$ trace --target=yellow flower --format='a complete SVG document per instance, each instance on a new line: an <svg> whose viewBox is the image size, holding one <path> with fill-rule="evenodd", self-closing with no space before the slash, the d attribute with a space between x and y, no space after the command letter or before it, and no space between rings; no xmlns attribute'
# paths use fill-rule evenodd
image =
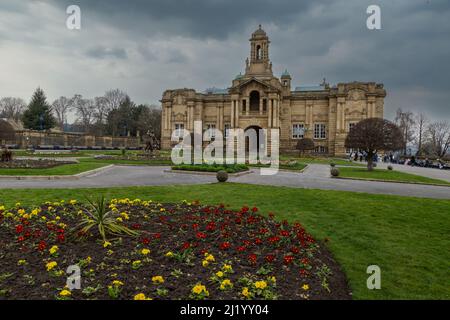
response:
<svg viewBox="0 0 450 320"><path fill-rule="evenodd" d="M162 284L160 283L164 283L164 278L161 276L153 276L152 278L152 282L156 284L157 283Z"/></svg>
<svg viewBox="0 0 450 320"><path fill-rule="evenodd" d="M141 254L144 255L148 255L151 251L148 249L145 248L141 250Z"/></svg>
<svg viewBox="0 0 450 320"><path fill-rule="evenodd" d="M146 295L142 293L138 293L140 294L136 294L134 297L134 300L152 300L152 299L145 296Z"/></svg>
<svg viewBox="0 0 450 320"><path fill-rule="evenodd" d="M170 251L166 253L165 256L168 257L173 257L174 256L173 252Z"/></svg>
<svg viewBox="0 0 450 320"><path fill-rule="evenodd" d="M165 210L165 208L160 208L160 212L164 212Z"/></svg>
<svg viewBox="0 0 450 320"><path fill-rule="evenodd" d="M216 274L216 276L220 278L224 276L224 273L222 271L218 271Z"/></svg>
<svg viewBox="0 0 450 320"><path fill-rule="evenodd" d="M53 246L49 249L49 253L52 255L56 253L58 253L56 252L60 249L55 245Z"/></svg>
<svg viewBox="0 0 450 320"><path fill-rule="evenodd" d="M65 289L63 290L59 293L59 295L64 297L71 296L71 291Z"/></svg>
<svg viewBox="0 0 450 320"><path fill-rule="evenodd" d="M105 248L111 246L111 243L107 241L106 240L103 244L104 249Z"/></svg>
<svg viewBox="0 0 450 320"><path fill-rule="evenodd" d="M200 284L198 284L194 286L192 290L192 293L199 295L203 293L207 296L209 296L209 292L207 291L205 286Z"/></svg>
<svg viewBox="0 0 450 320"><path fill-rule="evenodd" d="M116 220L119 222L123 222L123 219L121 217L117 217Z"/></svg>
<svg viewBox="0 0 450 320"><path fill-rule="evenodd" d="M119 287L117 286L123 286L124 285L123 282L122 282L118 280L114 280L112 283L112 285Z"/></svg>
<svg viewBox="0 0 450 320"><path fill-rule="evenodd" d="M129 220L129 215L125 212L121 212L120 215L124 218L122 219Z"/></svg>
<svg viewBox="0 0 450 320"><path fill-rule="evenodd" d="M205 258L206 256L205 260L209 262L214 262L215 260L214 256L210 254L206 253L205 254Z"/></svg>
<svg viewBox="0 0 450 320"><path fill-rule="evenodd" d="M90 263L92 259L89 255L86 259L86 262L89 263Z"/></svg>
<svg viewBox="0 0 450 320"><path fill-rule="evenodd" d="M203 260L202 262L202 266L205 267L206 267L210 264L209 263L207 260Z"/></svg>
<svg viewBox="0 0 450 320"><path fill-rule="evenodd" d="M303 284L303 286L301 288L306 291L309 290L309 285L307 284Z"/></svg>
<svg viewBox="0 0 450 320"><path fill-rule="evenodd" d="M245 297L248 298L250 297L250 293L248 287L244 287L242 290L241 294Z"/></svg>
<svg viewBox="0 0 450 320"><path fill-rule="evenodd" d="M276 283L276 279L275 276L273 276L269 278L272 283Z"/></svg>
<svg viewBox="0 0 450 320"><path fill-rule="evenodd" d="M19 266L24 265L26 264L26 260L22 259L18 260L18 263L17 263Z"/></svg>
<svg viewBox="0 0 450 320"><path fill-rule="evenodd" d="M19 215L24 215L25 214L25 210L24 209L20 209L17 211Z"/></svg>
<svg viewBox="0 0 450 320"><path fill-rule="evenodd" d="M233 271L232 266L228 264L224 264L222 268L223 271L226 272L231 272Z"/></svg>
<svg viewBox="0 0 450 320"><path fill-rule="evenodd" d="M50 271L57 266L57 262L53 261L49 262L46 265L47 271Z"/></svg>
<svg viewBox="0 0 450 320"><path fill-rule="evenodd" d="M77 202L77 200L71 200L68 202L72 205L75 205Z"/></svg>
<svg viewBox="0 0 450 320"><path fill-rule="evenodd" d="M266 281L256 281L255 283L255 287L258 289L264 289L268 286L267 285Z"/></svg>
<svg viewBox="0 0 450 320"><path fill-rule="evenodd" d="M132 262L132 268L137 269L141 267L142 263L142 261L140 260L136 260Z"/></svg>
<svg viewBox="0 0 450 320"><path fill-rule="evenodd" d="M228 279L226 279L222 281L220 286L220 290L224 290L228 288L231 288L233 286L230 280Z"/></svg>

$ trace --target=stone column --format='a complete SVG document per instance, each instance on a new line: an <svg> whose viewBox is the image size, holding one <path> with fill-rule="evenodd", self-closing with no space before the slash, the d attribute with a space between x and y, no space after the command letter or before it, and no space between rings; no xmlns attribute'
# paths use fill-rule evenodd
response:
<svg viewBox="0 0 450 320"><path fill-rule="evenodd" d="M263 99L264 98L260 97L259 108L259 114L262 115L263 113Z"/></svg>
<svg viewBox="0 0 450 320"><path fill-rule="evenodd" d="M238 99L237 98L236 103L235 110L236 108L235 115L235 123L236 127L239 127L239 123L240 107L240 99Z"/></svg>
<svg viewBox="0 0 450 320"><path fill-rule="evenodd" d="M234 108L235 110L234 105L235 105L234 100L231 100L231 127L234 128Z"/></svg>
<svg viewBox="0 0 450 320"><path fill-rule="evenodd" d="M250 107L250 99L248 98L246 98L246 113L247 117L249 115Z"/></svg>
<svg viewBox="0 0 450 320"><path fill-rule="evenodd" d="M272 128L272 117L273 103L273 99L270 99L269 103L268 114L268 128Z"/></svg>

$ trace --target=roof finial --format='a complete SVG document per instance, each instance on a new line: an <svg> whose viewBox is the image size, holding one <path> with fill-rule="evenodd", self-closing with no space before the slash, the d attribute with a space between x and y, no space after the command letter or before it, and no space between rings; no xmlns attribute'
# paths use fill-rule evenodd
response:
<svg viewBox="0 0 450 320"><path fill-rule="evenodd" d="M261 31L262 27L261 24L259 24L259 28Z"/></svg>

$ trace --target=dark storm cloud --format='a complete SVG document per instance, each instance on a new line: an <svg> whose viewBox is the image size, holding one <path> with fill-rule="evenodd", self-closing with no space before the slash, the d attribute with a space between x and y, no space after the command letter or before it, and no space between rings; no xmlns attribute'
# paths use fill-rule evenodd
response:
<svg viewBox="0 0 450 320"><path fill-rule="evenodd" d="M92 83L91 88L104 91L104 85L121 86L135 90L132 94L139 102L156 102L164 89L189 86L199 90L212 86L227 87L235 75L243 70L244 62L249 53L248 37L261 23L271 39L271 58L276 74L287 68L293 77L293 85L318 84L325 76L332 84L349 81L374 81L384 83L388 93L386 100L386 115L391 118L397 108L424 110L432 117L450 119L450 65L449 61L450 51L450 0L348 0L330 1L268 0L166 0L155 1L133 0L68 0L34 1L45 3L63 13L68 5L78 4L82 11L82 31L68 39L52 34L53 30L46 31L44 40L20 27L17 32L2 29L2 22L0 18L0 38L43 47L56 43L53 53L65 49L73 59L87 56L103 62L95 72L102 79L110 79L110 84ZM373 3L381 6L382 30L372 32L366 28L366 8ZM9 18L14 22L17 14L32 15L28 6L16 1L1 1L0 12L13 12ZM86 78L90 71L86 66ZM71 90L69 82L65 90ZM10 46L1 49L11 50ZM81 86L86 82L80 79Z"/></svg>

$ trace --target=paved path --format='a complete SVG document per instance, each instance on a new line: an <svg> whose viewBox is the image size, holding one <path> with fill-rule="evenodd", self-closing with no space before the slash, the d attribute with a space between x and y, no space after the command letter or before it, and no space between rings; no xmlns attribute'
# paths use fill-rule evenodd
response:
<svg viewBox="0 0 450 320"><path fill-rule="evenodd" d="M230 178L231 182L290 187L348 191L378 194L387 194L444 199L450 199L450 187L446 187L406 184L337 179L329 178L329 166L312 164L302 173L281 171L275 176L261 176L258 169L253 169L253 173ZM115 166L102 172L98 173L75 180L11 180L0 179L0 188L70 188L138 186L158 185L203 184L216 182L215 176L190 174L164 172L168 167L134 166Z"/></svg>

